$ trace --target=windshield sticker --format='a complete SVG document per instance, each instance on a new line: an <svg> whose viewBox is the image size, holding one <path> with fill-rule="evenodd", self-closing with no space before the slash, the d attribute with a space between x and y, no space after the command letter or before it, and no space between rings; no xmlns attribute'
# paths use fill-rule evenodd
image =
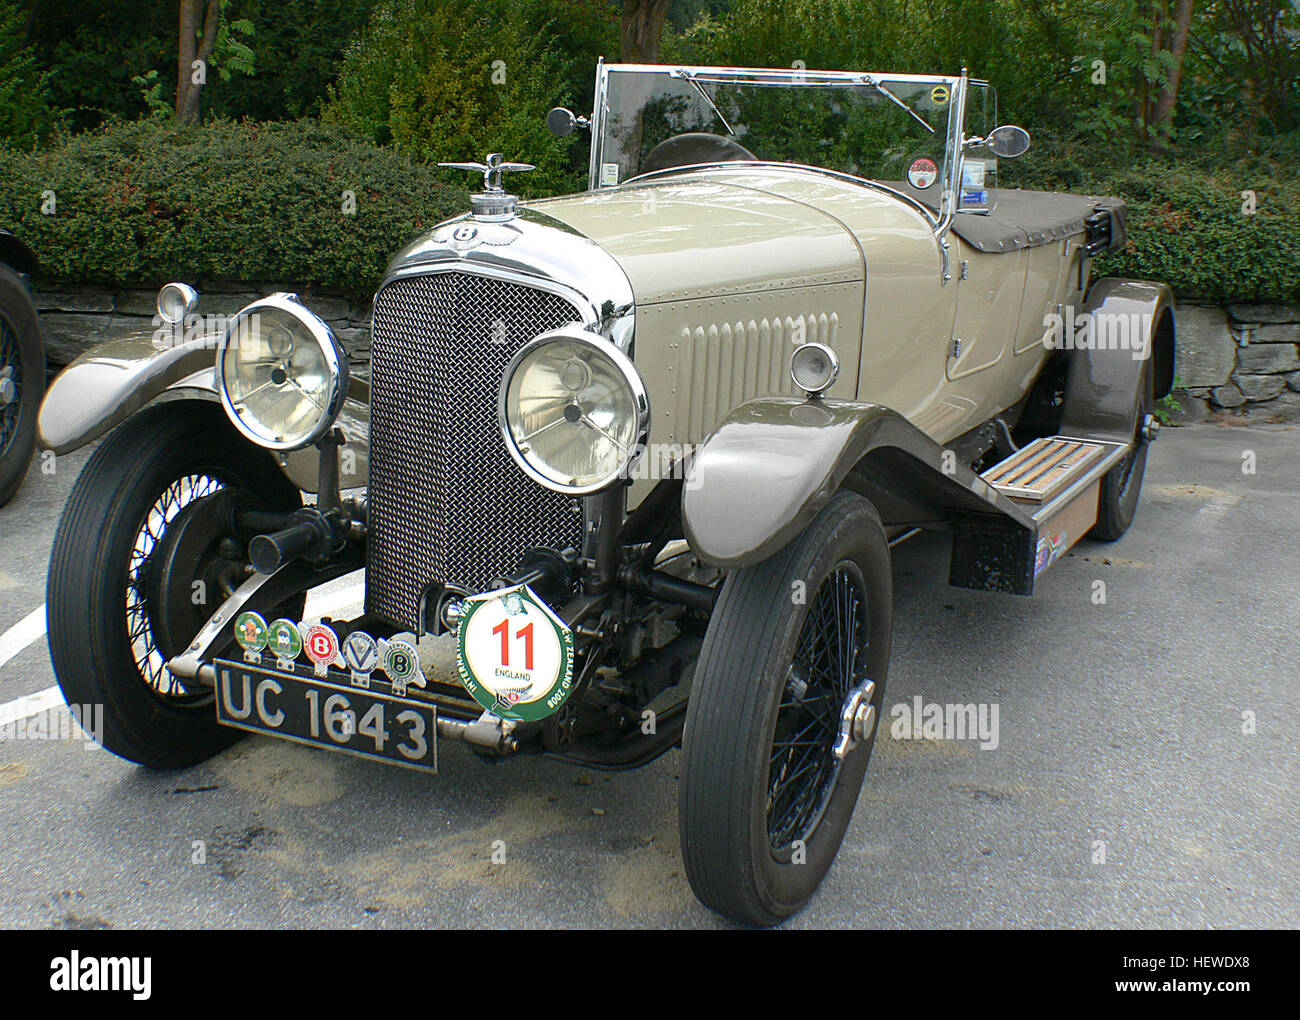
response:
<svg viewBox="0 0 1300 1020"><path fill-rule="evenodd" d="M942 84L936 86L931 90L930 97L932 102L937 106L941 106L946 105L949 100L950 95L949 86Z"/></svg>
<svg viewBox="0 0 1300 1020"><path fill-rule="evenodd" d="M938 178L938 167L934 161L925 157L915 159L908 171L907 178L912 187L920 190L924 190L932 186Z"/></svg>
<svg viewBox="0 0 1300 1020"><path fill-rule="evenodd" d="M600 177L600 186L613 186L619 183L619 163L602 163Z"/></svg>

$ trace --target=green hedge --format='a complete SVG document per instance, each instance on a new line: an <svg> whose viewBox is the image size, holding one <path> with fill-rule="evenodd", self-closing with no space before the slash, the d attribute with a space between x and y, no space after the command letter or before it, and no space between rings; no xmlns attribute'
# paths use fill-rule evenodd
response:
<svg viewBox="0 0 1300 1020"><path fill-rule="evenodd" d="M200 127L177 129L166 118L125 123L63 140L33 153L0 147L0 220L39 252L43 279L54 282L152 286L166 280L291 281L362 297L372 292L391 254L422 231L468 208L467 193L446 183L451 172L414 161L344 129L308 122L241 124L219 121ZM52 190L56 205L52 216L42 213L43 196ZM345 190L355 193L355 215L343 214Z"/></svg>
<svg viewBox="0 0 1300 1020"><path fill-rule="evenodd" d="M1146 157L1120 166L1106 166L1101 158L1060 158L1061 149L1049 138L1035 138L1035 147L1020 166L1004 161L1001 185L1123 197L1129 203L1128 247L1098 260L1098 273L1169 282L1178 295L1219 302L1300 302L1300 182L1283 159L1250 157L1223 164ZM1246 214L1244 192L1254 192L1255 212Z"/></svg>
<svg viewBox="0 0 1300 1020"><path fill-rule="evenodd" d="M1214 301L1300 302L1300 187L1291 182L1227 170L1206 173L1184 170L1158 170L1154 167L1117 173L1098 182L1100 191L1124 196L1130 203L1129 246L1102 262L1100 268L1107 274L1168 281L1178 294ZM1244 212L1244 191L1254 191L1256 208L1252 215Z"/></svg>
<svg viewBox="0 0 1300 1020"><path fill-rule="evenodd" d="M165 120L129 122L61 141L35 153L0 147L0 224L12 228L39 252L44 277L52 282L153 286L167 280L290 281L363 297L371 293L390 255L423 230L468 208L467 194L447 182L461 176L379 146L347 130L311 122L243 124L218 121L202 127L177 129ZM1129 247L1099 262L1102 273L1168 281L1180 295L1217 301L1300 301L1300 181L1284 171L1287 160L1259 157L1226 166L1153 159L1108 168L1086 150L1074 155L1050 137L1038 136L1028 157L1003 164L1002 185L1121 196L1130 202ZM356 215L342 215L343 191L356 194ZM42 193L55 192L55 215L41 214ZM1257 212L1244 216L1242 191L1257 195Z"/></svg>

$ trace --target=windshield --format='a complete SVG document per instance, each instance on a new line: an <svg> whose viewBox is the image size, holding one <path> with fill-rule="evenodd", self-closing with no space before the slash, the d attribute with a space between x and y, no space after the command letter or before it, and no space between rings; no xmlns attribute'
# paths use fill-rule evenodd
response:
<svg viewBox="0 0 1300 1020"><path fill-rule="evenodd" d="M960 80L935 76L868 75L864 73L656 67L605 67L592 169L592 187L612 186L637 175L674 166L741 158L802 164L886 182L907 182L910 168L933 166L932 179L922 172L918 177L936 196L944 189L948 174L950 118Z"/></svg>

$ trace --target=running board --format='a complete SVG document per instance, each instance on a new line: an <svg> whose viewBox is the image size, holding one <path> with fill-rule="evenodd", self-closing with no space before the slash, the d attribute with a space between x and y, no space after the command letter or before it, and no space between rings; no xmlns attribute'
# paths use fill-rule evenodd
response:
<svg viewBox="0 0 1300 1020"><path fill-rule="evenodd" d="M1041 504L1104 452L1099 443L1054 436L1036 439L980 476L1012 499Z"/></svg>
<svg viewBox="0 0 1300 1020"><path fill-rule="evenodd" d="M955 586L1032 595L1037 578L1079 541L1097 522L1101 478L1125 458L1131 445L1062 435L1037 439L979 476L999 495L1008 498L1019 512L1013 514L971 514L959 521L954 534L949 582Z"/></svg>

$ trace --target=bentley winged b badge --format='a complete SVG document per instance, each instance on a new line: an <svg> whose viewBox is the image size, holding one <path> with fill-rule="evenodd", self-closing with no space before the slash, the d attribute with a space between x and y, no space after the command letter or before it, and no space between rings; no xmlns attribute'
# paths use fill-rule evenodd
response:
<svg viewBox="0 0 1300 1020"><path fill-rule="evenodd" d="M535 165L516 162L503 162L503 153L490 153L486 159L486 163L470 162L451 162L439 163L439 167L476 171L483 173L484 183L482 192L471 195L471 207L475 218L490 220L506 220L514 216L517 196L507 193L502 186L502 174L509 172L523 172L535 169Z"/></svg>

